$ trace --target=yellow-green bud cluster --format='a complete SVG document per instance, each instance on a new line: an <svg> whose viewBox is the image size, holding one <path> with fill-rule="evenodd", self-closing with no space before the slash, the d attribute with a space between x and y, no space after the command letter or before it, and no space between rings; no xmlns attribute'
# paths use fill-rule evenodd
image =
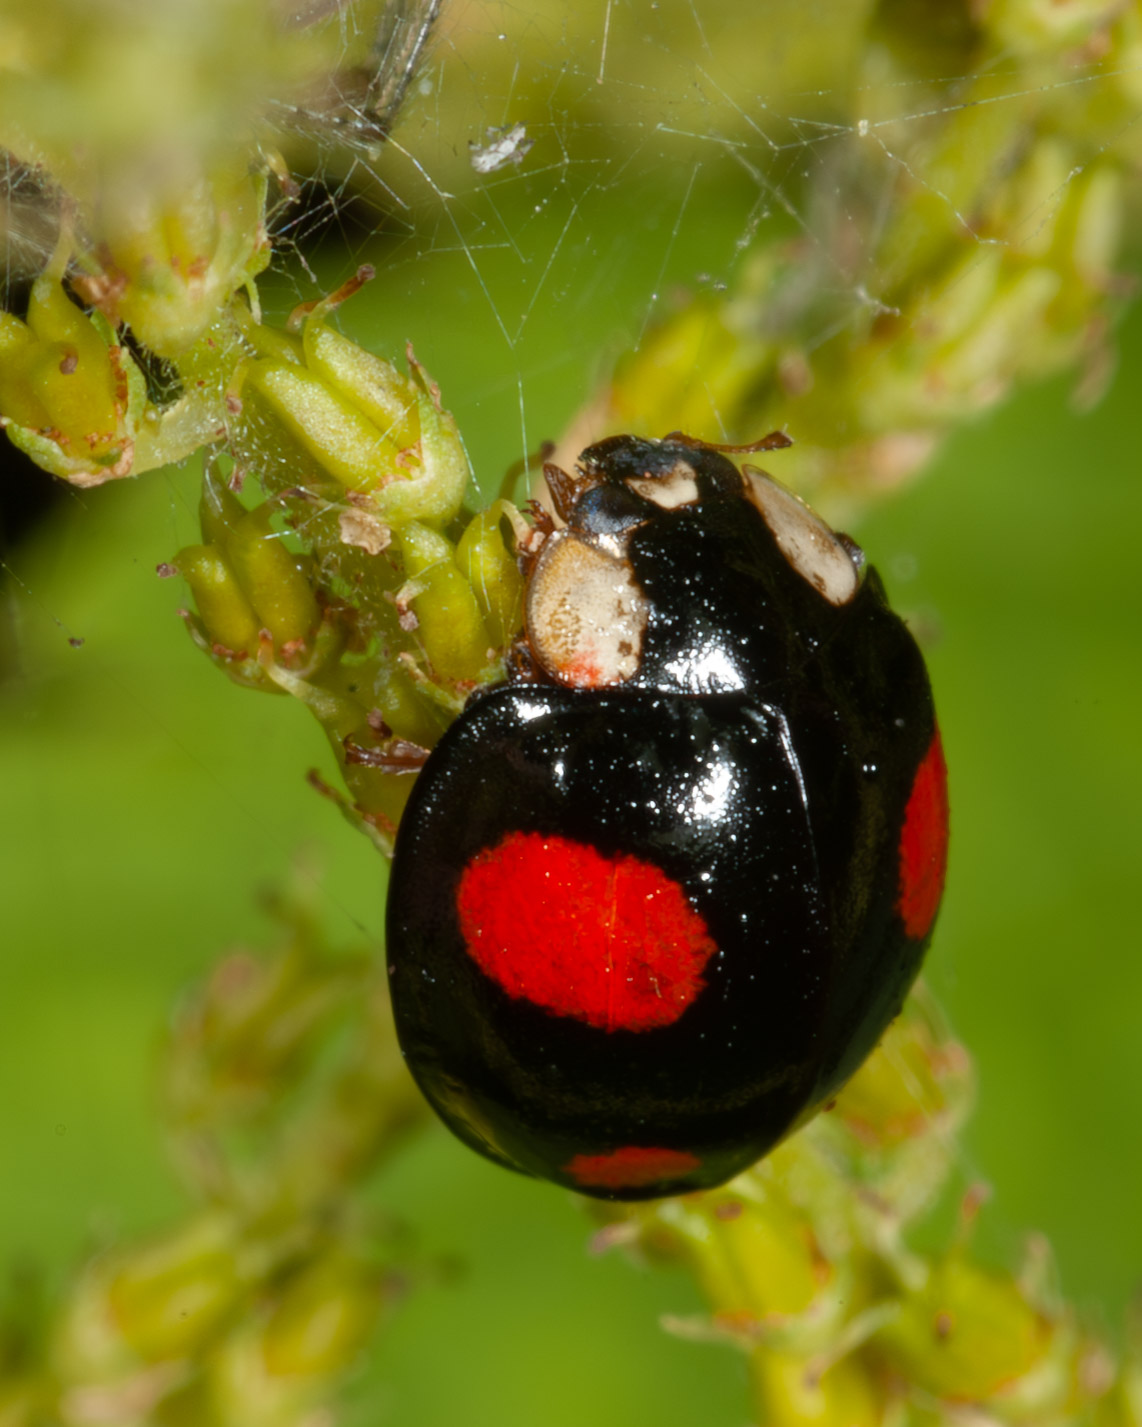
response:
<svg viewBox="0 0 1142 1427"><path fill-rule="evenodd" d="M167 1044L164 1085L167 1120L182 1134L192 1138L217 1131L219 1125L252 1119L276 1104L304 1078L324 1035L337 1017L342 1017L369 980L369 963L354 958L318 958L311 953L309 928L299 927L289 947L273 959L237 951L219 962L198 994L183 1006L173 1024ZM197 1167L193 1155L184 1156L191 1170Z"/></svg>
<svg viewBox="0 0 1142 1427"><path fill-rule="evenodd" d="M213 465L206 472L201 510L202 542L181 551L174 560L194 595L191 631L214 660L240 684L289 693L305 702L325 728L352 798L346 809L387 851L417 765L475 685L501 676L503 655L522 621L522 583L514 548L521 516L503 501L465 522L460 513L471 472L453 417L441 404L440 392L410 352L408 376L332 328L327 314L366 278L362 273L331 297L298 312L284 332L247 319L241 334L247 356L235 368L227 399L232 422L231 448L244 476L255 474L271 498L248 511Z"/></svg>
<svg viewBox="0 0 1142 1427"><path fill-rule="evenodd" d="M323 1208L426 1113L399 1056L385 988L371 958L326 955L308 917L293 913L288 944L273 958L238 951L220 962L201 990L183 1006L172 1026L164 1063L164 1116L175 1157L187 1180L207 1199L239 1206L262 1221L288 1225ZM333 1070L321 1056L348 1021L355 1033ZM315 1078L322 1094L313 1097Z"/></svg>
<svg viewBox="0 0 1142 1427"><path fill-rule="evenodd" d="M384 1228L370 1221L356 1195L359 1181L427 1113L403 1066L387 1011L387 990L369 954L334 954L324 947L308 907L285 907L283 945L270 957L237 951L223 960L176 1016L164 1057L164 1120L196 1205L182 1222L143 1241L112 1243L92 1258L35 1333L25 1324L16 1338L0 1318L0 1421L7 1427L93 1427L309 1427L408 1276L409 1264L397 1266Z"/></svg>
<svg viewBox="0 0 1142 1427"><path fill-rule="evenodd" d="M951 1424L964 1418L1011 1423L1139 1420L1127 1415L1133 1369L1127 1364L1117 1382L1107 1350L1080 1330L1073 1315L1051 1290L1045 1248L1034 1243L1020 1273L984 1268L970 1256L970 1228L980 1204L979 1191L968 1191L951 1244L941 1252L921 1254L908 1247L908 1228L937 1193L949 1172L956 1131L969 1108L973 1080L966 1052L949 1034L922 986L872 1056L828 1110L749 1172L717 1191L640 1206L608 1208L599 1246L618 1244L689 1266L711 1306L709 1318L666 1320L680 1337L724 1340L748 1354L758 1420L770 1427L881 1427L910 1423Z"/></svg>
<svg viewBox="0 0 1142 1427"><path fill-rule="evenodd" d="M321 613L304 563L291 553L272 523L276 505L266 502L249 512L230 491L213 465L205 473L200 513L203 543L183 549L177 557L178 569L189 584L199 612L199 627L220 659L251 663L250 677L256 677L258 648L264 636L283 658L291 658L307 648L320 623Z"/></svg>
<svg viewBox="0 0 1142 1427"><path fill-rule="evenodd" d="M663 322L619 367L612 384L586 411L591 436L630 430L653 435L677 428L711 440L747 440L777 424L796 434L784 476L841 515L850 499L888 488L920 469L950 429L995 404L1014 386L1084 363L1079 395L1091 400L1109 370L1105 339L1122 285L1114 273L1130 182L1137 170L1137 61L1142 52L1142 11L1100 0L995 0L948 24L930 44L948 48L940 61L913 33L920 12L906 6L880 17L877 43L868 46L848 123L832 140L835 158L815 165L797 205L813 215L813 242L800 238L754 247L726 295L700 295ZM953 91L928 86L931 74L971 74ZM907 93L907 114L892 107Z"/></svg>
<svg viewBox="0 0 1142 1427"><path fill-rule="evenodd" d="M194 171L175 191L167 180L161 189L117 194L113 184L99 193L100 212L79 264L82 275L77 281L85 297L114 323L125 322L142 347L164 359L178 359L215 325L237 291L250 283L271 259L265 227L266 177L260 168L249 170L241 160L238 167L219 163L213 172Z"/></svg>
<svg viewBox="0 0 1142 1427"><path fill-rule="evenodd" d="M54 1326L34 1387L44 1417L7 1418L20 1427L44 1420L79 1425L98 1422L185 1427L303 1427L336 1380L352 1365L392 1295L384 1259L366 1249L358 1234L303 1225L292 1236L265 1234L257 1224L219 1208L206 1210L167 1234L141 1245L108 1251L92 1261L73 1288Z"/></svg>

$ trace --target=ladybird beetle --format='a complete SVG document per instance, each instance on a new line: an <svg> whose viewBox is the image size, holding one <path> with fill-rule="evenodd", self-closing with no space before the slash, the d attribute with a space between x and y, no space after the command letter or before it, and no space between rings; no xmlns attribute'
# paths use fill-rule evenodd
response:
<svg viewBox="0 0 1142 1427"><path fill-rule="evenodd" d="M412 1072L439 1115L463 1142L500 1164L600 1198L639 1199L717 1186L753 1163L828 1100L860 1065L901 1007L929 940L943 888L947 832L946 772L923 657L858 548L757 467L735 465L720 449L677 434L659 441L619 435L584 450L573 474L545 468L560 522L538 526L527 568L525 627L506 681L474 695L420 773L397 838L388 912L389 967L399 1039ZM777 433L748 450L789 444Z"/></svg>

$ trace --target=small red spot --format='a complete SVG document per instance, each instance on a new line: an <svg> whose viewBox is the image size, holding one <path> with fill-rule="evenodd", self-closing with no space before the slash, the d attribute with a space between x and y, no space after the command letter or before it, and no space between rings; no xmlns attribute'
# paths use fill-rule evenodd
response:
<svg viewBox="0 0 1142 1427"><path fill-rule="evenodd" d="M937 914L944 888L948 837L948 803L946 766L939 733L937 729L928 750L916 773L906 809L899 847L899 892L896 908L909 938L922 939L928 934Z"/></svg>
<svg viewBox="0 0 1142 1427"><path fill-rule="evenodd" d="M674 1180L700 1167L700 1159L686 1152L663 1148L628 1146L604 1155L577 1155L562 1169L581 1185L600 1188L616 1189L645 1187L661 1181Z"/></svg>
<svg viewBox="0 0 1142 1427"><path fill-rule="evenodd" d="M607 1031L642 1031L674 1023L705 987L701 971L717 949L701 916L692 908L681 887L656 866L630 855L603 856L594 847L559 836L514 832L477 856L464 869L456 896L460 927L469 955L507 994Z"/></svg>
<svg viewBox="0 0 1142 1427"><path fill-rule="evenodd" d="M590 650L579 650L573 659L567 661L560 666L558 672L565 682L575 687L594 688L606 686L607 682L597 656Z"/></svg>

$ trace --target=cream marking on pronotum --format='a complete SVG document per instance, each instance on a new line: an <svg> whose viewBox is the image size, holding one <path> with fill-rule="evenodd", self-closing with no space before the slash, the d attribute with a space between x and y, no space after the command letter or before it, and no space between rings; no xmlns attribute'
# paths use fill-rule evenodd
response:
<svg viewBox="0 0 1142 1427"><path fill-rule="evenodd" d="M688 463L679 459L668 473L661 476L629 477L626 483L634 492L664 509L673 509L696 502L699 497L697 482L693 469Z"/></svg>
<svg viewBox="0 0 1142 1427"><path fill-rule="evenodd" d="M790 566L834 605L841 606L848 603L856 594L859 587L859 572L847 547L802 501L758 468L746 464L743 468L747 495L761 514Z"/></svg>
<svg viewBox="0 0 1142 1427"><path fill-rule="evenodd" d="M528 589L527 632L534 653L547 674L572 686L603 687L624 682L637 672L649 610L628 562L610 551L563 530L552 535L545 544Z"/></svg>

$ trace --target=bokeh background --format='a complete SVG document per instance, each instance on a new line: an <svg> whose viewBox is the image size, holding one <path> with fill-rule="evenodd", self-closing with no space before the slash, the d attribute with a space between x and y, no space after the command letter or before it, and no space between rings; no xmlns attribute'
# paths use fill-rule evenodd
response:
<svg viewBox="0 0 1142 1427"><path fill-rule="evenodd" d="M950 764L954 825L949 888L927 975L979 1066L981 1101L962 1143L961 1179L995 1188L978 1233L988 1256L1011 1266L1031 1229L1049 1236L1067 1295L1112 1334L1142 1274L1142 947L1137 910L1142 874L1142 481L1142 313L1135 308L1118 327L1119 366L1103 401L1080 415L1067 378L1025 392L955 436L918 483L871 506L851 525L926 645ZM175 614L186 595L154 569L194 536L198 473L193 466L90 492L63 491L47 516L4 549L0 655L0 1265L37 1266L50 1286L97 1247L171 1221L184 1202L162 1155L152 1099L154 1047L179 993L226 947L267 940L258 891L288 882L301 849L319 869L325 922L334 940L380 948L385 870L376 854L303 780L310 766L334 775L319 732L299 706L232 687L195 651ZM377 171L408 208L348 205L344 166L283 222L310 266L285 249L267 291L281 309L339 283L366 257L379 276L342 316L353 336L395 355L411 337L457 415L479 476L489 490L522 451L560 433L615 355L635 342L676 290L728 280L750 225L812 222L799 206L796 165L816 162L813 143L784 156L765 205L756 174L723 144L710 99L687 137L648 117L645 93L594 121L558 98L557 82L589 94L600 62L598 26L585 58L574 33L549 30L504 40L541 71L548 112L523 163L477 182L463 148L516 116L513 83L446 49ZM658 1315L700 1310L683 1277L588 1253L592 1225L569 1195L495 1170L431 1127L375 1181L373 1202L407 1227L421 1269L350 1386L358 1420L416 1427L740 1423L748 1419L744 1366L729 1349L674 1341L659 1330ZM669 110L669 77L655 73L650 100ZM689 59L684 36L670 58Z"/></svg>

